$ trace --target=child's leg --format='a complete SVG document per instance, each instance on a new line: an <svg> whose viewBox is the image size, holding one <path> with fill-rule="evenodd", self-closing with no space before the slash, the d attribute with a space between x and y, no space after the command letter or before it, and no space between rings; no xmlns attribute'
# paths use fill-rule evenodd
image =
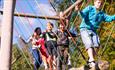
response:
<svg viewBox="0 0 115 70"><path fill-rule="evenodd" d="M94 61L94 52L93 48L88 48L87 50L89 57L89 62Z"/></svg>
<svg viewBox="0 0 115 70"><path fill-rule="evenodd" d="M100 42L99 37L94 31L93 34L92 41L93 39L92 43L93 41L93 46L96 47L92 50L94 50L94 56L98 56L99 46L100 48Z"/></svg>
<svg viewBox="0 0 115 70"><path fill-rule="evenodd" d="M95 66L95 62L94 55L95 52L93 48L88 48L87 51L89 56L89 60L88 60L90 67L94 67Z"/></svg>
<svg viewBox="0 0 115 70"><path fill-rule="evenodd" d="M48 68L47 64L48 66L47 62L47 58L43 55L42 54L42 59L44 63L44 64L46 70Z"/></svg>
<svg viewBox="0 0 115 70"><path fill-rule="evenodd" d="M42 60L40 56L39 51L37 49L33 49L32 52L32 53L34 60L34 64L36 68L39 68L42 62Z"/></svg>
<svg viewBox="0 0 115 70"><path fill-rule="evenodd" d="M56 56L53 56L53 69L56 70L56 65L57 67L56 62L57 64Z"/></svg>
<svg viewBox="0 0 115 70"><path fill-rule="evenodd" d="M93 47L93 43L92 32L91 30L83 29L84 30L80 30L82 40L84 44L86 49L87 49L87 51L89 58L88 62L92 65L90 66L95 66L94 59L94 51L92 47Z"/></svg>
<svg viewBox="0 0 115 70"><path fill-rule="evenodd" d="M48 60L49 66L49 70L53 70L52 62L53 63L52 57L53 56L49 55Z"/></svg>

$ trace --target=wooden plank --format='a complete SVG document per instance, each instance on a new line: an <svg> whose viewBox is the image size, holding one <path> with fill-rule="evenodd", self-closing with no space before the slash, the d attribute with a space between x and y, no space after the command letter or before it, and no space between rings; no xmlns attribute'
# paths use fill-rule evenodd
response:
<svg viewBox="0 0 115 70"><path fill-rule="evenodd" d="M64 11L63 14L65 15L75 7L76 5L81 3L83 1L81 0L77 0L77 1Z"/></svg>
<svg viewBox="0 0 115 70"><path fill-rule="evenodd" d="M59 17L57 16L39 16L31 14L27 14L19 13L15 12L14 15L15 16L23 17L34 18L47 19L55 20L59 20ZM3 16L3 11L1 10L0 11L0 12Z"/></svg>

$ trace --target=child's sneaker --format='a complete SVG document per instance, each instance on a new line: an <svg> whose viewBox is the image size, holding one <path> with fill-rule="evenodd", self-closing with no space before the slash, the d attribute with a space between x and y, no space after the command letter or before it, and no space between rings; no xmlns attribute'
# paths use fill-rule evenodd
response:
<svg viewBox="0 0 115 70"><path fill-rule="evenodd" d="M96 63L95 65L95 61L90 61L92 62L88 62L88 64L90 68L95 67Z"/></svg>

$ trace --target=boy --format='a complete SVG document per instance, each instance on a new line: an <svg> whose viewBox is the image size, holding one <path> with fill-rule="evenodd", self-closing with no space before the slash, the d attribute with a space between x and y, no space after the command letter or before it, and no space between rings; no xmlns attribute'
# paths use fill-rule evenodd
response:
<svg viewBox="0 0 115 70"><path fill-rule="evenodd" d="M110 16L106 14L101 10L103 3L103 1L101 0L94 0L94 6L89 6L84 9L81 11L79 9L79 5L76 5L75 10L78 11L78 12L80 15L82 19L82 21L80 25L80 31L82 40L85 46L88 53L89 58L88 63L89 61L90 66L95 66L95 62L94 55L95 53L94 48L99 48L99 44L100 44L98 35L97 35L96 31L99 27L100 23L103 21L110 22L115 20L115 15L111 16Z"/></svg>
<svg viewBox="0 0 115 70"><path fill-rule="evenodd" d="M59 28L56 32L57 36L58 36L57 40L58 50L56 50L60 53L58 53L57 66L57 70L66 70L66 65L68 61L69 53L69 37L70 37L69 33L73 36L71 37L76 37L76 35L70 32L68 33L66 29L65 30L65 25L60 23Z"/></svg>

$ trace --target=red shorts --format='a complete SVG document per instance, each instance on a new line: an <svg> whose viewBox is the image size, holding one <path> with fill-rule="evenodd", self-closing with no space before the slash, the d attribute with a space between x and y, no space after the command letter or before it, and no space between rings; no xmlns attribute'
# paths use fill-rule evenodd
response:
<svg viewBox="0 0 115 70"><path fill-rule="evenodd" d="M48 54L46 49L45 46L41 46L40 49L41 54L45 56L47 58L48 58Z"/></svg>
<svg viewBox="0 0 115 70"><path fill-rule="evenodd" d="M43 38L40 38L37 42L41 45L40 50L41 54L45 56L47 59L48 57L48 55L47 50L45 46L45 42Z"/></svg>

